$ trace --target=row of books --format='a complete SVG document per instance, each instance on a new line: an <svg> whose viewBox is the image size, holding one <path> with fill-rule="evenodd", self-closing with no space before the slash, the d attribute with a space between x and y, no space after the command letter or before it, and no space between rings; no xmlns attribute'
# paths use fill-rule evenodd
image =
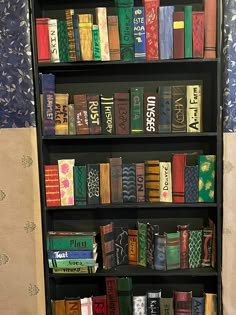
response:
<svg viewBox="0 0 236 315"><path fill-rule="evenodd" d="M160 0L142 0L142 6L134 6L134 0L117 0L115 3L116 7L115 14L109 15L107 7L99 7L95 8L94 12L85 14L80 11L77 14L74 9L65 9L65 20L61 20L46 18L36 18L36 30L38 54L38 58L39 62L71 62L83 60L99 60L103 61L118 60L130 61L131 60L148 60L190 58L216 58L216 0L210 0L204 1L204 6L194 6L190 5L180 6L176 5L168 6L160 6Z"/></svg>
<svg viewBox="0 0 236 315"><path fill-rule="evenodd" d="M73 315L155 315L213 315L217 314L217 295L214 293L208 293L204 292L201 296L193 296L192 291L182 291L174 290L171 296L165 297L163 294L161 289L153 290L146 290L145 294L141 295L137 295L133 293L133 287L132 278L128 277L106 277L106 294L98 296L67 298L59 300L52 300L52 315L71 315L73 310Z"/></svg>
<svg viewBox="0 0 236 315"><path fill-rule="evenodd" d="M187 84L182 81L172 81L172 84L163 82L164 85L158 86L156 91L151 91L143 87L131 87L127 92L106 94L94 93L70 95L67 93L55 93L55 76L52 74L44 74L40 73L40 85L42 117L44 135L48 136L61 135L80 135L89 134L120 135L145 133L146 134L188 132L202 132L203 128L202 124L203 88L202 84L194 84L189 80Z"/></svg>
<svg viewBox="0 0 236 315"><path fill-rule="evenodd" d="M45 165L45 181L46 203L47 207L56 206L69 206L74 205L79 206L104 204L116 204L136 202L168 202L181 203L214 202L215 191L215 167L216 155L201 155L190 153L173 153L171 157L171 162L161 161L157 159L153 160L148 160L138 163L127 163L123 162L122 157L110 157L106 163L98 163L83 165L75 165L75 159L68 159L58 160L58 165Z"/></svg>

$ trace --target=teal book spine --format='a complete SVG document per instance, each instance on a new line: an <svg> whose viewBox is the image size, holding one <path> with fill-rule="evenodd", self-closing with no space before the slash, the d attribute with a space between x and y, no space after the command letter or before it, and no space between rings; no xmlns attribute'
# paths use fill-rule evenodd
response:
<svg viewBox="0 0 236 315"><path fill-rule="evenodd" d="M68 36L67 25L65 20L61 20L57 22L58 32L58 38L59 52L59 56L60 62L68 62L70 61L69 50L69 43Z"/></svg>
<svg viewBox="0 0 236 315"><path fill-rule="evenodd" d="M175 233L165 233L166 237L166 262L167 270L179 269L180 267L180 235L179 231Z"/></svg>
<svg viewBox="0 0 236 315"><path fill-rule="evenodd" d="M192 6L190 5L186 5L184 8L184 31L185 45L184 49L185 53L184 54L185 58L192 58Z"/></svg>
<svg viewBox="0 0 236 315"><path fill-rule="evenodd" d="M87 192L86 177L87 175L86 170L86 166L84 165L80 165L82 166L74 166L74 172L73 170L74 180L74 189L75 201L75 205L79 206L86 205L87 203Z"/></svg>
<svg viewBox="0 0 236 315"><path fill-rule="evenodd" d="M92 32L93 48L93 58L96 62L97 61L101 60L101 54L100 45L100 41L99 30L98 25L93 25Z"/></svg>

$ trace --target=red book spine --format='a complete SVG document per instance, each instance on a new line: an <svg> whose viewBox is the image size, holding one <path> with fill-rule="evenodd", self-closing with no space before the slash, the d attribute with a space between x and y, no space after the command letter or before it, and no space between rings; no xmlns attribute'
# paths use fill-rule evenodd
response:
<svg viewBox="0 0 236 315"><path fill-rule="evenodd" d="M175 315L191 315L192 313L192 291L186 292L175 291L174 294L175 311Z"/></svg>
<svg viewBox="0 0 236 315"><path fill-rule="evenodd" d="M143 0L142 2L145 9L145 18L146 40L146 60L157 60L159 59L159 55L158 38L159 37L158 32L159 32L158 27L158 9L160 5L160 0Z"/></svg>
<svg viewBox="0 0 236 315"><path fill-rule="evenodd" d="M172 181L173 179L172 190L173 202L180 203L184 202L184 174L186 163L186 155L185 153L183 154L173 154L172 161Z"/></svg>
<svg viewBox="0 0 236 315"><path fill-rule="evenodd" d="M114 94L115 114L115 133L119 135L125 134L129 134L130 130L130 106L129 93L116 93Z"/></svg>
<svg viewBox="0 0 236 315"><path fill-rule="evenodd" d="M192 28L193 48L193 58L203 58L204 50L204 12L202 11L193 11L192 14Z"/></svg>
<svg viewBox="0 0 236 315"><path fill-rule="evenodd" d="M50 48L49 43L49 39L48 22L49 18L37 18L36 21L36 29L37 45L38 61L41 62L49 62L51 61Z"/></svg>
<svg viewBox="0 0 236 315"><path fill-rule="evenodd" d="M136 163L136 190L137 202L145 202L145 167L144 163Z"/></svg>
<svg viewBox="0 0 236 315"><path fill-rule="evenodd" d="M58 166L56 165L46 165L44 166L45 172L45 184L46 202L46 206L48 207L59 206L61 205L60 198L59 176Z"/></svg>
<svg viewBox="0 0 236 315"><path fill-rule="evenodd" d="M79 95L74 95L74 106L76 125L76 134L89 134L89 125L88 116L87 101L86 94L77 94Z"/></svg>
<svg viewBox="0 0 236 315"><path fill-rule="evenodd" d="M107 305L107 315L119 315L119 308L118 297L117 282L117 278L113 277L106 277L105 279L106 283L106 287Z"/></svg>
<svg viewBox="0 0 236 315"><path fill-rule="evenodd" d="M92 299L93 311L93 315L107 315L107 306L106 295L102 296L94 296Z"/></svg>
<svg viewBox="0 0 236 315"><path fill-rule="evenodd" d="M174 59L179 59L184 58L184 12L174 12L173 17L173 55Z"/></svg>
<svg viewBox="0 0 236 315"><path fill-rule="evenodd" d="M188 225L180 225L178 226L178 230L180 233L180 268L183 269L187 269L188 267L188 231Z"/></svg>
<svg viewBox="0 0 236 315"><path fill-rule="evenodd" d="M204 54L204 58L216 58L216 0L205 0L204 2L205 22L205 37Z"/></svg>

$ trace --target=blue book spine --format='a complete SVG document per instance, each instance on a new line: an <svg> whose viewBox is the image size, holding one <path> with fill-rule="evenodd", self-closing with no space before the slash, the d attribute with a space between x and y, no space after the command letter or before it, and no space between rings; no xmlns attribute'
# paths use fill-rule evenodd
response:
<svg viewBox="0 0 236 315"><path fill-rule="evenodd" d="M162 235L155 234L154 239L154 269L157 270L162 271L166 271L166 236Z"/></svg>
<svg viewBox="0 0 236 315"><path fill-rule="evenodd" d="M204 297L192 297L192 315L204 315Z"/></svg>
<svg viewBox="0 0 236 315"><path fill-rule="evenodd" d="M79 251L48 251L48 259L89 259L93 258L93 251L91 250L81 250Z"/></svg>
<svg viewBox="0 0 236 315"><path fill-rule="evenodd" d="M43 132L45 136L51 136L55 135L55 94L53 93L43 93L42 97L43 107Z"/></svg>
<svg viewBox="0 0 236 315"><path fill-rule="evenodd" d="M145 14L144 7L140 6L138 7L133 7L133 16L134 36L134 59L137 60L145 60L146 58L146 40L145 21Z"/></svg>
<svg viewBox="0 0 236 315"><path fill-rule="evenodd" d="M55 75L50 73L48 74L43 73L39 73L39 90L40 94L49 93L55 93Z"/></svg>
<svg viewBox="0 0 236 315"><path fill-rule="evenodd" d="M74 33L75 47L76 59L77 61L81 60L80 45L79 27L78 22L78 15L72 15L72 21Z"/></svg>
<svg viewBox="0 0 236 315"><path fill-rule="evenodd" d="M161 6L163 7L159 7L159 43L160 55L160 59L173 59L173 20L174 6Z"/></svg>

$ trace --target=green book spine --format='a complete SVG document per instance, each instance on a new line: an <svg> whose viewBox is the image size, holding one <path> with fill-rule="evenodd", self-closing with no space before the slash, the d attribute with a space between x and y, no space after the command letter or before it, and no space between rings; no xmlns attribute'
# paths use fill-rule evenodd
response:
<svg viewBox="0 0 236 315"><path fill-rule="evenodd" d="M121 56L121 60L128 61L132 61L134 58L134 46L133 25L133 11L134 1L132 0L117 0L116 2L118 19L119 23L120 43Z"/></svg>
<svg viewBox="0 0 236 315"><path fill-rule="evenodd" d="M199 190L198 201L201 202L214 202L215 179L215 172L216 156L214 155L201 155L198 157L199 175Z"/></svg>
<svg viewBox="0 0 236 315"><path fill-rule="evenodd" d="M75 201L75 205L85 205L87 204L86 197L87 186L86 185L86 166L82 165L80 166L74 166L74 173L73 171L74 177L74 189Z"/></svg>
<svg viewBox="0 0 236 315"><path fill-rule="evenodd" d="M68 134L71 135L75 135L76 133L76 123L75 119L74 104L68 104Z"/></svg>
<svg viewBox="0 0 236 315"><path fill-rule="evenodd" d="M184 8L184 27L185 45L185 58L192 58L192 6L190 5L186 5Z"/></svg>
<svg viewBox="0 0 236 315"><path fill-rule="evenodd" d="M100 42L99 30L98 25L93 25L92 32L93 49L93 59L97 61L101 60Z"/></svg>
<svg viewBox="0 0 236 315"><path fill-rule="evenodd" d="M166 246L166 258L167 270L179 269L180 267L180 233L178 232L174 233L165 233L167 241Z"/></svg>
<svg viewBox="0 0 236 315"><path fill-rule="evenodd" d="M146 223L144 223L138 222L138 261L139 265L144 266L146 267L147 259L147 227Z"/></svg>
<svg viewBox="0 0 236 315"><path fill-rule="evenodd" d="M174 315L174 311L173 304L174 306L173 299L174 298L165 298L161 297L160 300L160 314L170 315Z"/></svg>
<svg viewBox="0 0 236 315"><path fill-rule="evenodd" d="M78 268L82 266L95 266L95 262L96 263L94 259L48 259L49 268Z"/></svg>
<svg viewBox="0 0 236 315"><path fill-rule="evenodd" d="M94 240L94 236L68 236L62 237L64 236L59 236L57 237L53 236L47 238L47 250L84 250L93 250Z"/></svg>
<svg viewBox="0 0 236 315"><path fill-rule="evenodd" d="M68 62L70 61L69 50L69 45L67 28L67 24L65 20L60 20L62 21L58 21L57 25L58 29L58 38L59 52L59 56L60 62Z"/></svg>
<svg viewBox="0 0 236 315"><path fill-rule="evenodd" d="M117 278L118 299L119 303L119 313L123 315L132 315L132 279L128 277L120 277L122 278Z"/></svg>
<svg viewBox="0 0 236 315"><path fill-rule="evenodd" d="M131 112L130 119L131 133L143 133L143 96L144 88L142 87L135 87L130 89L130 100Z"/></svg>
<svg viewBox="0 0 236 315"><path fill-rule="evenodd" d="M197 268L201 267L201 262L202 244L202 230L190 230L189 233L188 252L188 258L189 268Z"/></svg>

